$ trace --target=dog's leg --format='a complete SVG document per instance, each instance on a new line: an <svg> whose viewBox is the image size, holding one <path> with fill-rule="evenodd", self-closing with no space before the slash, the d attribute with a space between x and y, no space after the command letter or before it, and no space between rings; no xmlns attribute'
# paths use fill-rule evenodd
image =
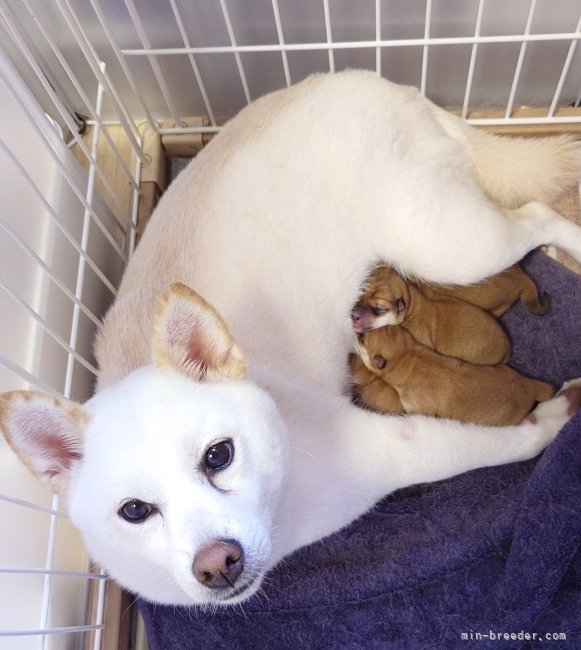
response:
<svg viewBox="0 0 581 650"><path fill-rule="evenodd" d="M483 280L517 263L531 251L543 245L552 245L564 251L581 262L581 228L555 211L544 203L532 202L514 210L500 209L487 202L481 202L475 209L475 213L462 219L464 209L463 204L467 197L458 202L452 201L447 206L448 210L441 212L442 218L433 223L426 219L422 223L423 237L407 241L403 237L397 243L397 248L388 243L390 251L384 254L380 251L379 256L389 260L405 274L432 282L463 285ZM462 188L458 186L458 195L462 194Z"/></svg>
<svg viewBox="0 0 581 650"><path fill-rule="evenodd" d="M328 410L324 415L320 410L322 402L318 401L320 419L300 422L300 435L295 436L294 461L301 467L291 478L280 515L287 523L297 521L290 528L294 532L284 539L277 539L277 553L285 554L298 547L311 542L344 526L384 496L400 488L416 484L441 480L476 468L511 463L534 457L548 445L581 404L581 379L570 383L554 398L541 404L519 425L507 427L487 427L416 415L381 415L360 409L347 401L327 403ZM300 398L303 404L313 397L304 393ZM303 526L308 521L313 525Z"/></svg>
<svg viewBox="0 0 581 650"><path fill-rule="evenodd" d="M509 219L513 221L517 237L521 231L524 235L523 240L525 248L533 249L541 245L552 245L564 251L581 262L581 228L571 221L562 216L544 203L532 202L508 213Z"/></svg>
<svg viewBox="0 0 581 650"><path fill-rule="evenodd" d="M581 404L581 380L571 383L554 398L542 403L520 425L508 427L485 427L417 416L385 416L368 425L365 431L351 432L360 443L353 451L354 469L358 474L358 480L367 479L370 485L378 484L378 496L388 487L389 491L417 483L436 481L479 467L503 464L524 460L535 456L547 446ZM353 420L359 419L359 414L353 413Z"/></svg>

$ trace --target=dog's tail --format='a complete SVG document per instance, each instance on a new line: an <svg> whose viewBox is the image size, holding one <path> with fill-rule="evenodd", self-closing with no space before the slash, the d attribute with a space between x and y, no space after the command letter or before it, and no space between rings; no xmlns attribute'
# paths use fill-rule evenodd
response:
<svg viewBox="0 0 581 650"><path fill-rule="evenodd" d="M500 136L469 126L466 122L443 110L436 108L435 117L447 133L463 143L474 161L477 174L480 182L491 199L506 207L515 208L530 201L540 201L551 204L565 191L581 181L581 140L567 135L544 137L522 137Z"/></svg>

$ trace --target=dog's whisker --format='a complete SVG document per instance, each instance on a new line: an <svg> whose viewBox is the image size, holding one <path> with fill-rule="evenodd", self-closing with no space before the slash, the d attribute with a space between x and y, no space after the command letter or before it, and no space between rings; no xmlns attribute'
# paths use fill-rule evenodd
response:
<svg viewBox="0 0 581 650"><path fill-rule="evenodd" d="M315 457L314 454L313 454L309 452L305 449L300 447L290 445L292 446L288 447L292 450L296 451L306 456L313 458Z"/></svg>

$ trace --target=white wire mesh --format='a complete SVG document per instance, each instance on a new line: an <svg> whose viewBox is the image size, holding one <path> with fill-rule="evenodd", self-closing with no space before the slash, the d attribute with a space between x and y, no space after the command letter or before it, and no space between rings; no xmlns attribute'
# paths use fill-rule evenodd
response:
<svg viewBox="0 0 581 650"><path fill-rule="evenodd" d="M139 188L140 138L125 108L116 119L129 144L122 151L102 117L104 107L113 114L121 102L112 90L102 62L85 60L97 74L85 90L46 25L38 23L38 41L31 36L22 15L31 8L25 1L18 8L4 0L0 4L3 49L0 53L0 168L2 172L0 231L0 391L32 388L82 401L91 395L96 371L91 349L94 330L115 293L134 233L135 204ZM99 646L103 620L104 575L92 571L78 534L69 522L57 497L39 488L3 442L0 448L0 515L4 523L0 544L0 648L9 650L46 648L53 650ZM78 93L77 106L92 125L92 139L84 140L78 133L79 118L71 108L70 99L50 81L38 51L42 44L50 49L68 82ZM123 181L114 183L102 169L98 159L102 147L107 147ZM15 58L27 78L25 84L12 62ZM57 117L60 127L45 114L46 108ZM36 99L41 97L44 111ZM118 187L129 188L120 194Z"/></svg>
<svg viewBox="0 0 581 650"><path fill-rule="evenodd" d="M112 298L133 242L141 164L147 161L141 149L140 121L159 134L213 133L225 119L262 94L298 82L308 74L363 66L399 83L412 84L440 104L458 110L467 120L484 125L581 123L581 13L578 0L345 0L15 0L0 0L0 88L4 118L0 134L0 166L6 180L0 213L0 390L31 387L83 400L91 394L95 370L91 347L94 328ZM86 623L86 585L103 578L87 571L85 555L57 500L52 499L31 480L5 447L0 447L0 513L9 531L0 544L0 595L25 594L0 607L0 648L80 648L90 629L92 647L99 647L102 624L102 599L92 620ZM117 182L102 167L103 150L116 165ZM91 139L82 138L77 131L85 121L93 127ZM534 107L536 112L521 112L520 106ZM85 172L72 158L73 148ZM205 116L194 126L191 117Z"/></svg>
<svg viewBox="0 0 581 650"><path fill-rule="evenodd" d="M567 115L556 108L578 105L581 94L580 11L577 0L457 0L360 0L355 3L350 0L174 0L163 2L124 0L55 0L51 4L35 0L10 0L11 6L31 9L17 14L30 33L53 34L48 47L39 51L44 72L72 108L83 107L83 94L95 95L94 81L105 83L97 71L98 61L105 60L111 80L107 95L116 99L115 113L122 115L129 133L131 120L147 120L154 129L165 120L164 132L183 133L186 118L203 115L208 117L207 127L189 127L190 132L217 131L220 118L228 118L248 102L269 91L295 83L310 73L354 67L370 68L395 81L414 85L440 104L457 109L469 120L484 124L558 123L581 121L579 114ZM519 106L540 107L540 113L522 115L514 110ZM473 112L483 108L496 111L485 116ZM77 80L71 86L67 65Z"/></svg>
<svg viewBox="0 0 581 650"><path fill-rule="evenodd" d="M142 47L120 46L120 52L132 77L149 74L138 62L156 60L157 70L168 59L179 71L179 84L184 84L179 59L188 56L198 60L198 73L191 85L190 107L182 108L177 120L175 114L188 100L173 84L171 70L155 90L173 110L161 112L157 119L172 118L177 132L185 116L205 113L229 115L264 92L298 81L310 72L333 71L349 67L367 67L397 81L414 85L441 104L459 108L466 118L488 124L555 123L580 120L579 116L557 116L556 107L577 104L581 82L581 60L577 46L580 36L578 3L561 1L556 19L554 2L521 0L507 4L494 0L453 1L447 0L403 3L373 1L353 3L329 0L318 2L274 2L249 3L220 1L208 5L194 31L199 35L207 19L209 31L218 36L213 44L193 46L194 38L179 39L167 25L165 44L143 40L144 22L138 23ZM192 3L172 2L173 17L180 26L180 35L192 20ZM515 105L546 107L546 112L529 118L513 115ZM470 115L474 108L498 109L499 117L477 118ZM151 105L150 114L155 115L155 108L143 92L139 103ZM194 97L203 87L205 110ZM211 75L217 70L222 87L212 91L217 85ZM298 16L304 16L306 25L297 26ZM136 87L151 89L151 84L134 83ZM259 26L251 25L260 11ZM288 32L294 34L294 42L288 38Z"/></svg>

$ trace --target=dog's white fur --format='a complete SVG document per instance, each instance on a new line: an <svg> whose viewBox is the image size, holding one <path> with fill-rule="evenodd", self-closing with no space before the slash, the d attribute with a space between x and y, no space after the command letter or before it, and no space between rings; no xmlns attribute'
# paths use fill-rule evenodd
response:
<svg viewBox="0 0 581 650"><path fill-rule="evenodd" d="M356 408L344 393L348 382L346 358L353 344L350 314L371 266L386 262L404 274L438 283L469 284L501 271L541 244L555 244L581 260L581 230L544 205L581 177L581 147L566 137L541 140L501 139L473 129L425 100L416 90L391 84L370 73L352 71L334 75L322 75L258 100L239 114L176 180L163 197L126 272L119 295L98 336L99 391L84 407L33 393L9 393L0 400L0 425L19 455L49 487L67 495L72 521L81 529L91 554L125 587L159 603L236 603L258 590L264 573L290 552L340 529L394 489L420 482L437 480L480 466L512 462L534 456L551 441L576 406L570 391L543 404L519 427L487 428L416 416L383 416ZM237 540L244 552L244 569L233 587L211 589L196 580L192 568L201 548L220 539ZM212 475L203 469L206 450L228 438L236 449L231 464ZM117 512L128 498L152 503L156 511L140 524L126 522ZM165 286L177 281L191 287L217 310L180 285L167 290L158 309L152 342L153 317Z"/></svg>

